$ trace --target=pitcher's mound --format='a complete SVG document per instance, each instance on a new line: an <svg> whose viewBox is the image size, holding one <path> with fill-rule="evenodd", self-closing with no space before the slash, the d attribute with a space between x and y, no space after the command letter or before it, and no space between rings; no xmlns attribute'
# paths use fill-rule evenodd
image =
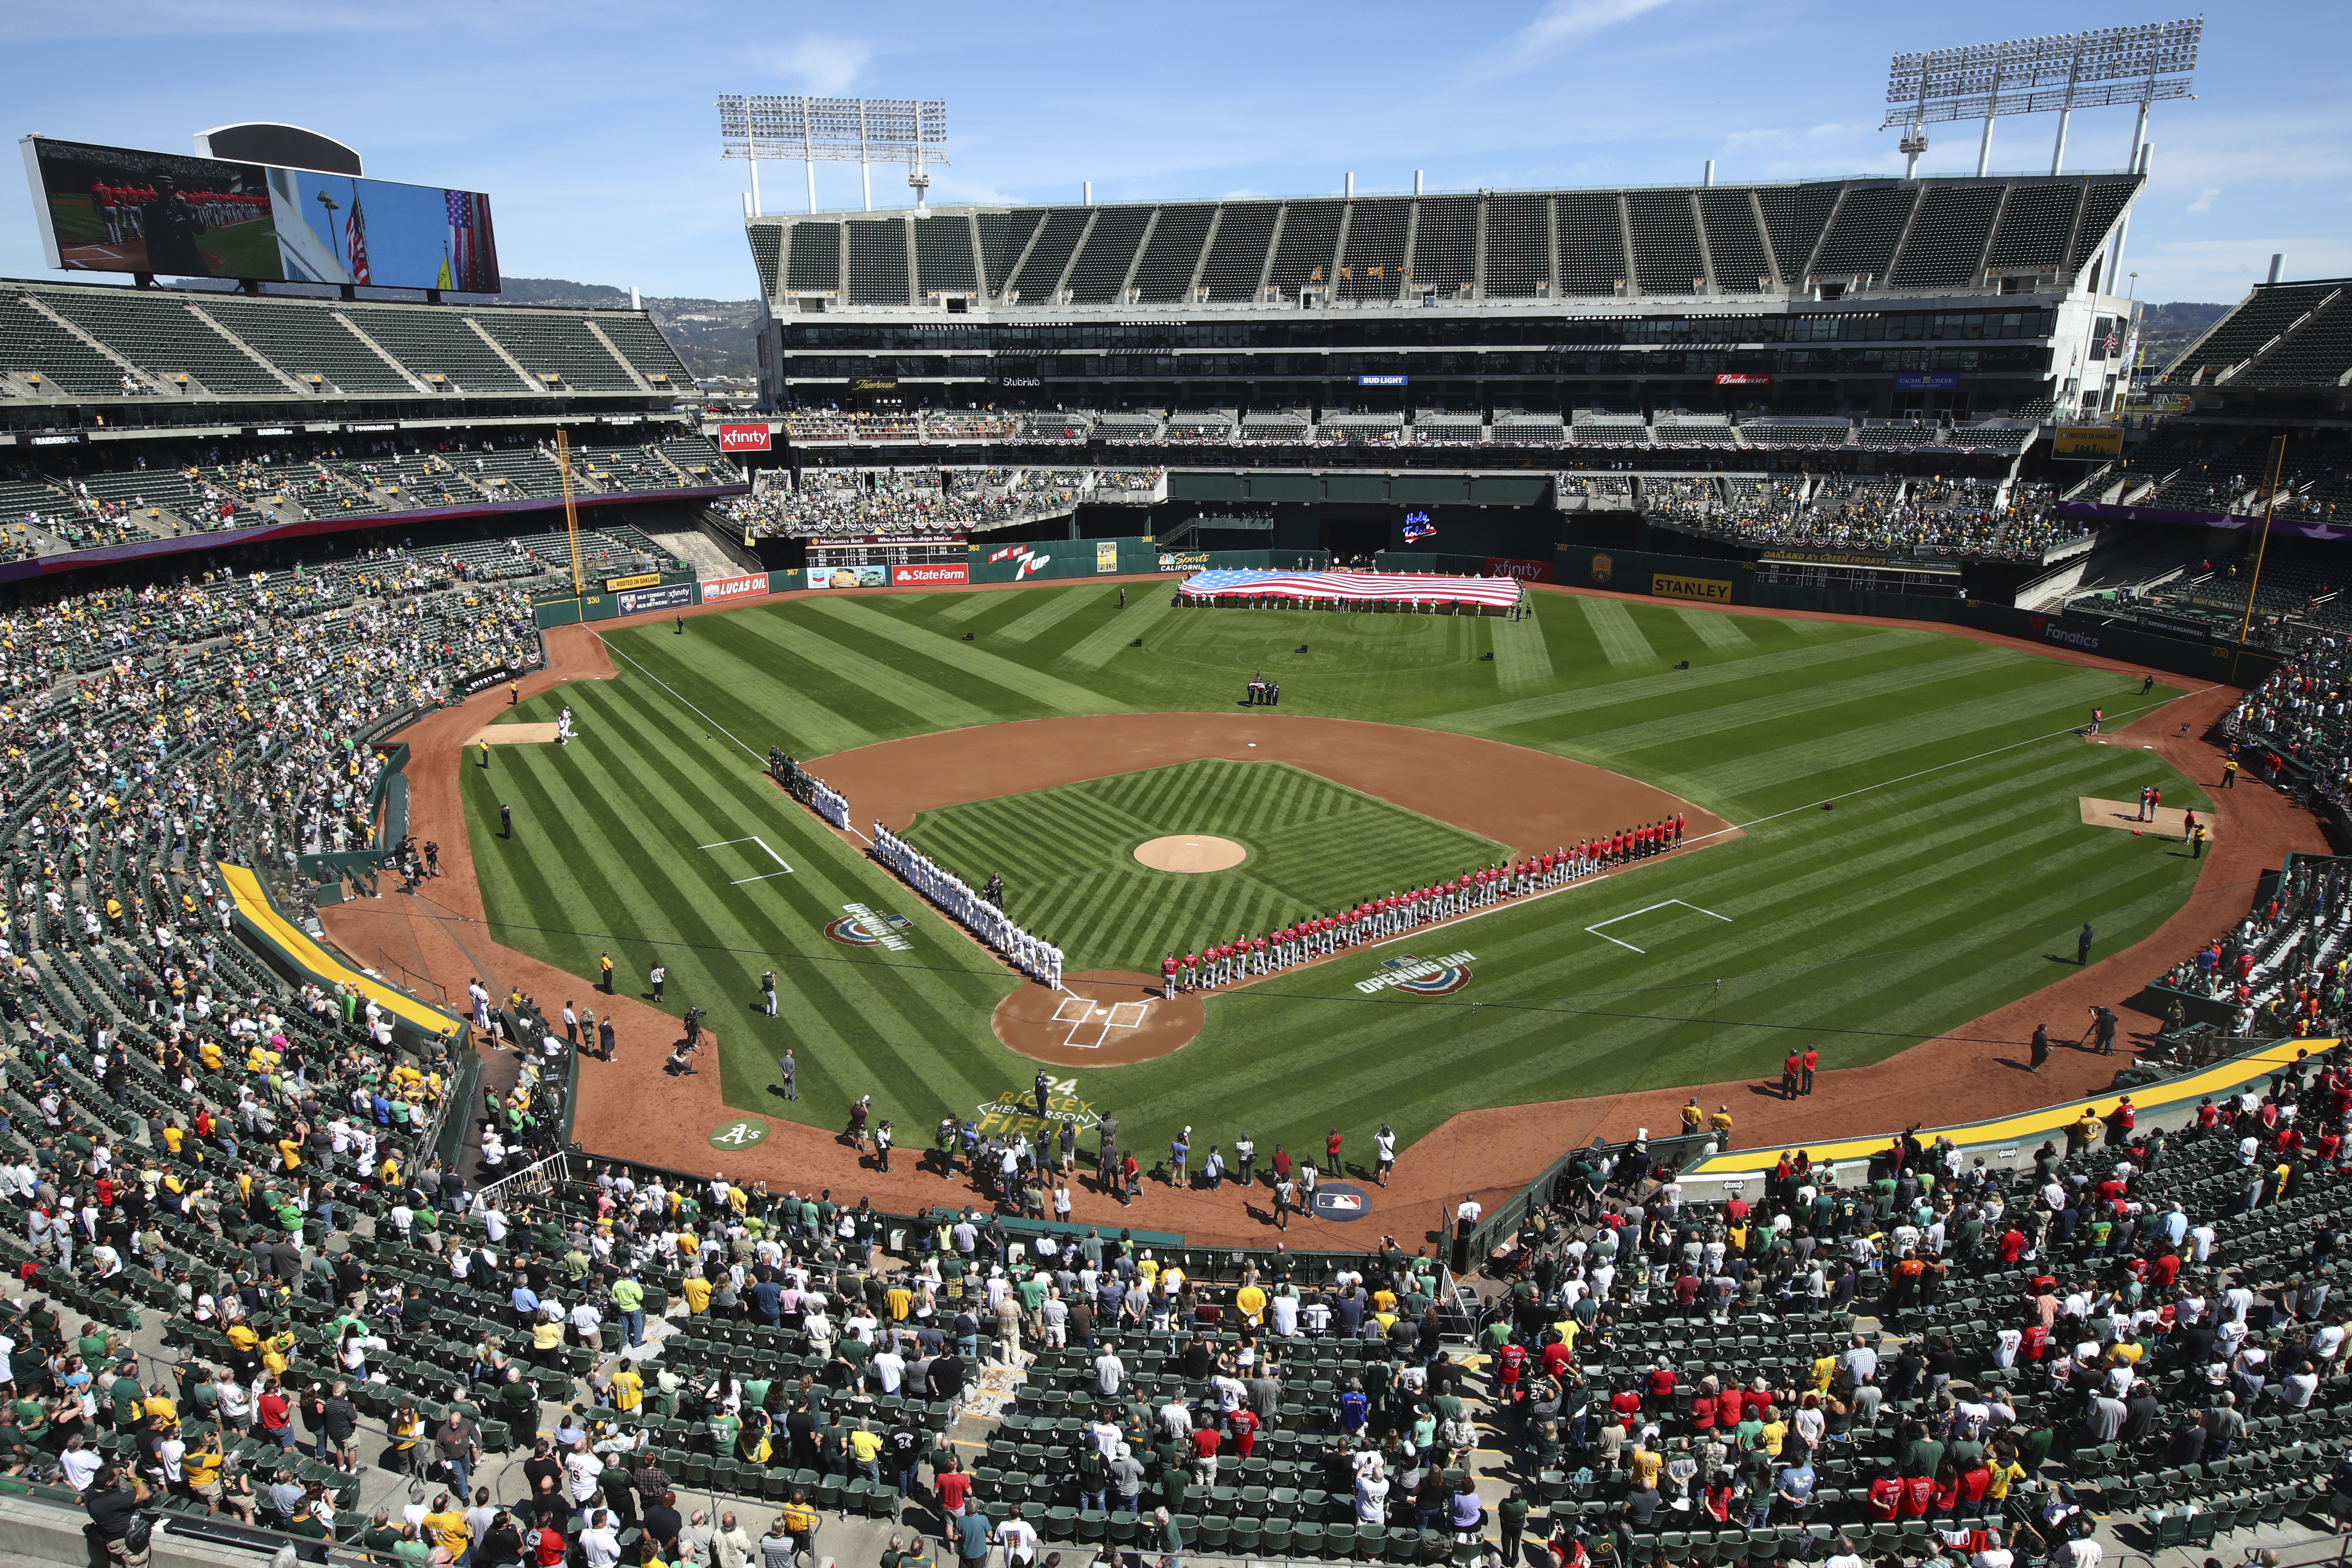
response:
<svg viewBox="0 0 2352 1568"><path fill-rule="evenodd" d="M1226 838L1198 835L1161 837L1138 845L1132 852L1135 858L1148 868L1170 872L1198 873L1227 869L1245 860L1248 851L1241 845Z"/></svg>
<svg viewBox="0 0 2352 1568"><path fill-rule="evenodd" d="M1135 1064L1170 1054L1192 1041L1206 1018L1201 999L1191 994L1164 998L1158 979L1127 971L1090 971L1065 975L1065 992L1024 984L996 1006L992 1020L992 1031L1008 1048L1034 1060L1063 1067L1099 1068Z"/></svg>

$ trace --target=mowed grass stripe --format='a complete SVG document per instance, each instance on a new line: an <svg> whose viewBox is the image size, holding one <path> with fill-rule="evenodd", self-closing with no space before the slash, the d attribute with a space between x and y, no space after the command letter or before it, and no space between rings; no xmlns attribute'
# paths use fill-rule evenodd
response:
<svg viewBox="0 0 2352 1568"><path fill-rule="evenodd" d="M1624 669L1654 670L1660 660L1627 606L1617 600L1593 598L1578 601L1597 638L1603 654L1612 667Z"/></svg>
<svg viewBox="0 0 2352 1568"><path fill-rule="evenodd" d="M856 647L828 621L805 606L825 602L804 600L782 607L797 613L746 621L747 627L756 638L797 659L824 670L838 684L851 689L845 696L850 703L867 698L900 711L921 715L920 723L927 728L958 728L998 721L1003 716L995 710L969 700Z"/></svg>
<svg viewBox="0 0 2352 1568"><path fill-rule="evenodd" d="M1111 711L1116 705L1099 693L1017 662L993 651L984 643L947 642L908 646L886 618L862 601L844 599L814 602L836 625L835 637L881 651L900 650L912 657L914 668L935 686L951 688L980 709L1003 717Z"/></svg>
<svg viewBox="0 0 2352 1568"><path fill-rule="evenodd" d="M1777 689L1710 705L1682 706L1670 714L1617 727L1576 731L1572 742L1580 751L1616 756L1662 744L1721 734L1751 725L1778 725L1842 703L1861 702L1913 691L1950 680L1968 679L2009 665L2004 649L1977 647L1920 663L1908 663L1793 687L1786 681L1772 683ZM1719 686L1708 695L1726 695Z"/></svg>
<svg viewBox="0 0 2352 1568"><path fill-rule="evenodd" d="M1706 610L1676 607L1671 612L1674 618L1710 650L1736 657L1744 657L1755 648L1748 633L1751 617L1730 616Z"/></svg>
<svg viewBox="0 0 2352 1568"><path fill-rule="evenodd" d="M1549 643L1537 619L1490 621L1497 686L1506 691L1550 685L1555 674Z"/></svg>
<svg viewBox="0 0 2352 1568"><path fill-rule="evenodd" d="M763 737L779 734L797 755L818 755L872 743L919 718L913 711L855 692L817 662L788 652L757 635L750 626L732 616L708 618L699 641L718 646L698 647L692 666L662 660L657 649L646 649L635 638L622 646L698 706L715 713L714 700L741 712L741 719L727 726L755 748ZM738 694L755 691L763 695L756 709Z"/></svg>
<svg viewBox="0 0 2352 1568"><path fill-rule="evenodd" d="M1173 616L1217 613L1205 611L1181 611L1155 597L1145 605L1130 604L1130 607L1061 651L1058 662L1090 669L1100 669L1108 665L1137 637L1142 638L1148 650L1155 637Z"/></svg>
<svg viewBox="0 0 2352 1568"><path fill-rule="evenodd" d="M1067 588L1041 597L1041 602L992 634L992 640L1023 645L1060 625L1063 621L1087 609L1099 607L1102 601L1093 590Z"/></svg>
<svg viewBox="0 0 2352 1568"><path fill-rule="evenodd" d="M1726 683L1767 682L1819 668L1823 662L1885 657L1899 648L1920 645L1921 635L1898 631L1857 637L1825 647L1805 647L1686 671L1665 671L1634 679L1597 679L1588 660L1560 659L1561 668L1576 671L1580 684L1570 689L1471 709L1454 715L1456 726L1472 732L1488 732L1553 719L1596 708L1654 701Z"/></svg>

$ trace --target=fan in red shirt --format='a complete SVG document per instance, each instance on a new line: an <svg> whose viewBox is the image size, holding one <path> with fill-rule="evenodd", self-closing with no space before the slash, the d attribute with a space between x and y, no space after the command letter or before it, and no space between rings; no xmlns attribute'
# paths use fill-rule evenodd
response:
<svg viewBox="0 0 2352 1568"><path fill-rule="evenodd" d="M963 1511L971 1484L971 1477L959 1468L935 1477L935 1489L943 1511L950 1515L961 1515Z"/></svg>
<svg viewBox="0 0 2352 1568"><path fill-rule="evenodd" d="M1496 1353L1497 1376L1507 1399L1515 1397L1528 1358L1528 1352L1524 1345L1515 1341L1504 1344Z"/></svg>
<svg viewBox="0 0 2352 1568"><path fill-rule="evenodd" d="M1255 1435L1260 1425L1258 1416L1248 1406L1240 1406L1229 1414L1226 1420L1237 1456L1245 1460L1253 1456Z"/></svg>
<svg viewBox="0 0 2352 1568"><path fill-rule="evenodd" d="M1874 1522L1892 1522L1897 1519L1904 1490L1903 1482L1890 1473L1876 1478L1869 1486L1865 1507L1867 1519Z"/></svg>
<svg viewBox="0 0 2352 1568"><path fill-rule="evenodd" d="M1901 1481L1902 1492L1900 1517L1905 1520L1927 1518L1934 1500L1937 1488L1934 1478L1923 1474L1906 1478Z"/></svg>

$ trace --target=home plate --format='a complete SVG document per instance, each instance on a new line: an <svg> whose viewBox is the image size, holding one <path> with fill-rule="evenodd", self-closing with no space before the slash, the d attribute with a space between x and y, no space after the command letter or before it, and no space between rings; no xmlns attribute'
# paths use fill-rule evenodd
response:
<svg viewBox="0 0 2352 1568"><path fill-rule="evenodd" d="M2084 825L2139 831L2185 840L2188 831L2184 809L2158 806L2151 820L2143 816L2139 803L2078 796L2082 820ZM2198 816L2197 821L2206 828L2209 838L2219 837L2215 820L2210 814Z"/></svg>

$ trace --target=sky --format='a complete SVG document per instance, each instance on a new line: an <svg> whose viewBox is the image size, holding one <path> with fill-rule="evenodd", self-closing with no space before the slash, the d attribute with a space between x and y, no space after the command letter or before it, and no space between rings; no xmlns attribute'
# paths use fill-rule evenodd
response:
<svg viewBox="0 0 2352 1568"><path fill-rule="evenodd" d="M934 170L931 202L1075 202L1087 179L1099 201L1335 194L1349 171L1360 193L1405 190L1421 169L1431 191L1696 183L1711 157L1720 183L1900 174L1899 131L1880 131L1889 57L1897 52L2170 18L2185 10L1994 0L1920 13L1799 0L1464 0L1435 8L1373 1L1294 12L1210 0L1179 9L1035 0L1013 11L912 1L887 8L520 0L356 6L328 0L110 0L103 6L0 4L17 132L182 152L198 129L252 119L303 124L359 148L373 177L489 192L506 273L638 288L652 295L747 299L756 287L740 226L747 165L719 157L717 94L808 92L947 100L951 164ZM2283 252L2288 279L2352 276L2352 6L2342 0L2238 0L2207 19L2197 99L2156 107L2152 182L2135 211L2126 268L2141 300L2235 301ZM0 180L0 275L48 276L26 189ZM2117 169L2127 156L2133 111L2105 108L2074 116L2066 167ZM2048 173L2055 116L2000 121L1991 164L1999 172ZM1922 174L1974 172L1978 125L1933 125ZM762 165L765 210L805 210L804 175L799 164ZM820 207L860 205L856 165L819 165ZM909 204L902 167L874 170L877 207Z"/></svg>

